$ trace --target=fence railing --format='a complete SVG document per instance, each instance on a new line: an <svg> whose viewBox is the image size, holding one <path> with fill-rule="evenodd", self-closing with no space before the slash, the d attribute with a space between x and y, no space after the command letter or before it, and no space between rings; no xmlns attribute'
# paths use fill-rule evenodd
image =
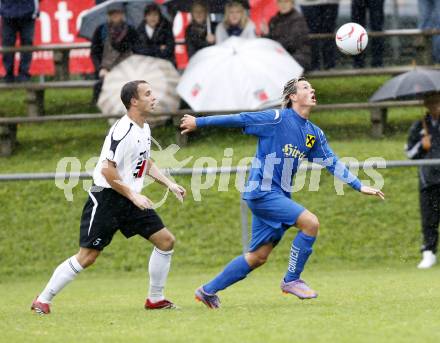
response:
<svg viewBox="0 0 440 343"><path fill-rule="evenodd" d="M68 78L68 70L70 50L81 49L89 49L92 45L88 42L83 43L63 44L57 44L33 46L5 47L0 47L0 54L7 52L23 52L46 51L54 51L55 73L58 79L65 80ZM416 43L418 64L424 64L428 65L432 63L431 44L432 36L436 35L440 35L440 30L438 29L429 30L411 29L397 29L393 30L386 30L378 32L374 31L368 32L369 37L381 37L385 38L394 37L419 37L423 41ZM321 39L334 39L334 33L316 33L314 34L309 34L310 39L314 40ZM185 44L184 40L182 41L177 41L176 44L181 45Z"/></svg>
<svg viewBox="0 0 440 343"><path fill-rule="evenodd" d="M68 51L76 49L87 49L91 47L91 42L82 42L84 43L60 44L53 44L33 46L5 47L0 47L0 53L11 52L22 52L45 51ZM415 29L392 29L394 30L374 31L368 32L369 37L418 37L430 37L434 35L440 35L440 29L425 30ZM334 33L314 33L309 35L310 39L314 40L319 39L334 39ZM179 44L185 44L184 40L176 43Z"/></svg>
<svg viewBox="0 0 440 343"><path fill-rule="evenodd" d="M92 178L92 172L78 172L66 173L43 172L39 173L20 173L0 174L0 181L6 182L9 181L43 181L59 179L68 179L72 178L81 179L88 179ZM386 169L390 168L409 167L414 167L440 165L440 159L424 159L422 160L391 160L387 161L381 160L376 161L352 162L346 163L347 167L358 169L371 169L382 168ZM162 172L166 172L173 176L198 175L229 173L233 173L246 172L250 170L250 166L236 166L234 167L206 168L186 168L172 169L174 168L161 169ZM320 165L312 163L305 162L300 165L299 170L303 171L310 170L317 170L326 168Z"/></svg>

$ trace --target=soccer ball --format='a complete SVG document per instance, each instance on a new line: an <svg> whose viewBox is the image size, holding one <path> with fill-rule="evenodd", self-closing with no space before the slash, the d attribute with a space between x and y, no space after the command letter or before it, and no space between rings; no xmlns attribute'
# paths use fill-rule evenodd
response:
<svg viewBox="0 0 440 343"><path fill-rule="evenodd" d="M335 40L338 48L342 53L349 55L357 55L361 53L366 47L368 43L368 35L365 29L360 25L356 23L346 23L340 27L337 31Z"/></svg>

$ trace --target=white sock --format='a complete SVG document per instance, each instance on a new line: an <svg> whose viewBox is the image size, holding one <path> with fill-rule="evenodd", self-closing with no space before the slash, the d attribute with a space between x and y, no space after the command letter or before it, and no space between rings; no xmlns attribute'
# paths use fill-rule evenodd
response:
<svg viewBox="0 0 440 343"><path fill-rule="evenodd" d="M80 265L75 256L72 256L58 266L55 270L51 278L42 293L39 295L38 300L43 303L51 303L53 297L57 294L69 283L74 280L77 275L83 270L83 267Z"/></svg>
<svg viewBox="0 0 440 343"><path fill-rule="evenodd" d="M171 258L173 250L169 251L163 251L155 247L154 246L149 262L149 267L150 285L148 299L153 302L157 302L162 300L165 298L163 292L169 271L170 270Z"/></svg>

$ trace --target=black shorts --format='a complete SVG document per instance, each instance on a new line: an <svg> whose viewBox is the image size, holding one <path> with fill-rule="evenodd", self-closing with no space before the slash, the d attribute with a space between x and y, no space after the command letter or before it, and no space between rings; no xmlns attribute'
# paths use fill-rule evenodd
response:
<svg viewBox="0 0 440 343"><path fill-rule="evenodd" d="M104 188L93 186L82 212L80 228L80 247L101 250L110 243L117 230L120 230L125 237L129 238L135 235L139 235L147 239L153 234L165 227L161 219L153 209L141 210L129 200L111 188Z"/></svg>

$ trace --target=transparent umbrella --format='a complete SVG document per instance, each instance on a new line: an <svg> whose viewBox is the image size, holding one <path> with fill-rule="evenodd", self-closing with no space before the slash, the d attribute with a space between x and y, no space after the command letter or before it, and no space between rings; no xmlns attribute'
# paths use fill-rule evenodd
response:
<svg viewBox="0 0 440 343"><path fill-rule="evenodd" d="M245 39L237 37L233 37L220 44L202 49L193 56L179 83L177 90L178 94L196 111L221 110L256 109L269 101L278 99L281 95L284 84L292 78L302 76L303 69L284 49L279 43L268 39Z"/></svg>

